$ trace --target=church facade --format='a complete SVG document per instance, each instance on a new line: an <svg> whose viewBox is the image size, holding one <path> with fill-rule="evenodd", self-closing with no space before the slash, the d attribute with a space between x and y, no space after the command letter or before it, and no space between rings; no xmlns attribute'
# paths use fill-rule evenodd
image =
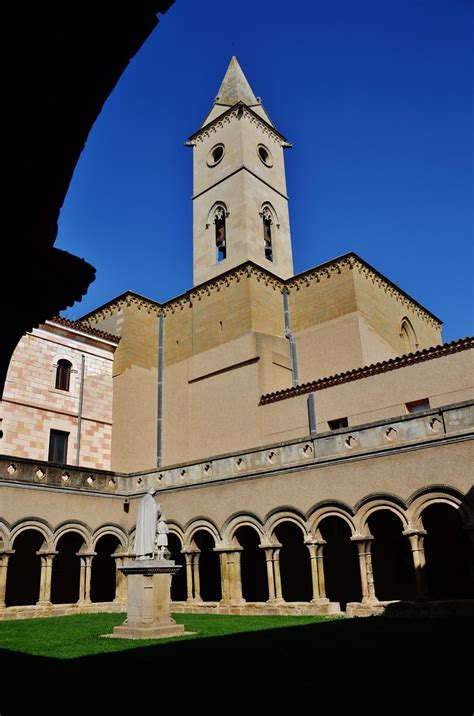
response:
<svg viewBox="0 0 474 716"><path fill-rule="evenodd" d="M171 554L183 567L173 584L174 609L270 613L376 613L397 604L435 603L453 599L466 605L473 596L474 500L470 468L474 405L471 338L442 344L440 320L353 252L294 276L284 154L290 144L276 128L233 57L208 116L187 143L193 151L194 182L193 197L194 286L184 294L162 304L128 291L75 322L56 318L23 338L12 359L0 415L3 433L0 466L0 617L125 608L125 586L116 566L133 555L133 532L137 501L152 486L169 519Z"/></svg>

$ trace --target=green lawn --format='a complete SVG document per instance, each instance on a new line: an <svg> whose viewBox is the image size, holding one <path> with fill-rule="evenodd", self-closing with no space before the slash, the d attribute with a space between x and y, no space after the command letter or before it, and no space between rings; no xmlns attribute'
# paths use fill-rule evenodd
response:
<svg viewBox="0 0 474 716"><path fill-rule="evenodd" d="M406 618L331 619L312 617L253 617L198 615L175 615L176 620L197 634L187 637L149 642L99 638L123 621L124 615L94 614L54 618L0 622L0 715L30 712L25 708L9 710L4 704L10 699L29 699L47 684L53 684L53 690L48 689L48 708L38 713L95 713L90 704L86 710L83 699L102 689L107 696L108 708L102 713L129 713L124 704L139 683L148 686L162 695L163 683L173 690L182 704L195 701L196 692L219 705L219 713L229 707L218 700L216 689L225 687L226 699L231 699L231 705L249 698L249 687L258 687L257 695L279 712L280 698L291 696L298 699L294 712L313 711L314 704L328 700L339 708L314 710L319 714L333 713L350 705L351 713L407 713L417 704L418 714L442 712L452 714L472 713L472 645L474 641L474 619L457 617L424 619ZM72 703L60 702L59 684L70 690Z"/></svg>

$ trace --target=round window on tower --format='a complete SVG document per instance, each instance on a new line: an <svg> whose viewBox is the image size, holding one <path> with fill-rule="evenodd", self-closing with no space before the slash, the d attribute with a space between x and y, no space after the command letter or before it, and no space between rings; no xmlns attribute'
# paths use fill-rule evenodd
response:
<svg viewBox="0 0 474 716"><path fill-rule="evenodd" d="M208 166L212 167L217 165L222 159L225 153L225 149L223 144L216 144L210 151L207 158L207 162Z"/></svg>
<svg viewBox="0 0 474 716"><path fill-rule="evenodd" d="M269 149L265 146L259 143L257 150L259 157L263 164L268 167L273 167L273 158L271 154Z"/></svg>

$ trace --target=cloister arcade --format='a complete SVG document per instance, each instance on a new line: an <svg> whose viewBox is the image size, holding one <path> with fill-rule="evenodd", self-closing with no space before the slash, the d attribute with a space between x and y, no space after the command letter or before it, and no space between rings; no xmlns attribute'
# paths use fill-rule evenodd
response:
<svg viewBox="0 0 474 716"><path fill-rule="evenodd" d="M288 506L272 511L263 521L248 512L231 515L220 528L206 517L196 518L183 526L170 521L169 549L172 559L183 566L172 583L172 601L201 609L208 603L231 607L251 604L278 605L297 602L323 607L330 603L339 603L343 611L348 603L374 604L396 600L445 600L474 598L473 558L474 514L455 490L433 487L415 494L406 503L392 495L370 495L353 509L338 502L318 504L305 515ZM118 525L104 525L93 533L84 523L66 522L54 530L41 520L28 519L11 526L0 524L0 608L73 604L84 607L95 604L126 604L126 582L118 567L133 556L133 533L127 535Z"/></svg>

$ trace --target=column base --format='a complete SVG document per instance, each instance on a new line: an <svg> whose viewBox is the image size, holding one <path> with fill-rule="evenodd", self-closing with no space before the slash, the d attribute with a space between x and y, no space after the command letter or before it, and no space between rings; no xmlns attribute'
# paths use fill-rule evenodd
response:
<svg viewBox="0 0 474 716"><path fill-rule="evenodd" d="M161 626L150 626L145 627L122 625L114 628L112 634L101 635L105 638L138 639L161 639L188 635L194 632L185 632L185 625L175 624Z"/></svg>
<svg viewBox="0 0 474 716"><path fill-rule="evenodd" d="M41 607L48 607L52 606L52 602L47 600L39 600L36 602L36 606Z"/></svg>
<svg viewBox="0 0 474 716"><path fill-rule="evenodd" d="M363 597L361 601L362 604L367 605L376 606L380 604L379 600L375 597Z"/></svg>
<svg viewBox="0 0 474 716"><path fill-rule="evenodd" d="M318 606L323 606L329 604L330 602L329 598L323 597L325 598L321 597L316 599L311 599L310 604Z"/></svg>
<svg viewBox="0 0 474 716"><path fill-rule="evenodd" d="M285 600L282 598L271 598L266 601L266 604L273 606L277 606L286 604Z"/></svg>

